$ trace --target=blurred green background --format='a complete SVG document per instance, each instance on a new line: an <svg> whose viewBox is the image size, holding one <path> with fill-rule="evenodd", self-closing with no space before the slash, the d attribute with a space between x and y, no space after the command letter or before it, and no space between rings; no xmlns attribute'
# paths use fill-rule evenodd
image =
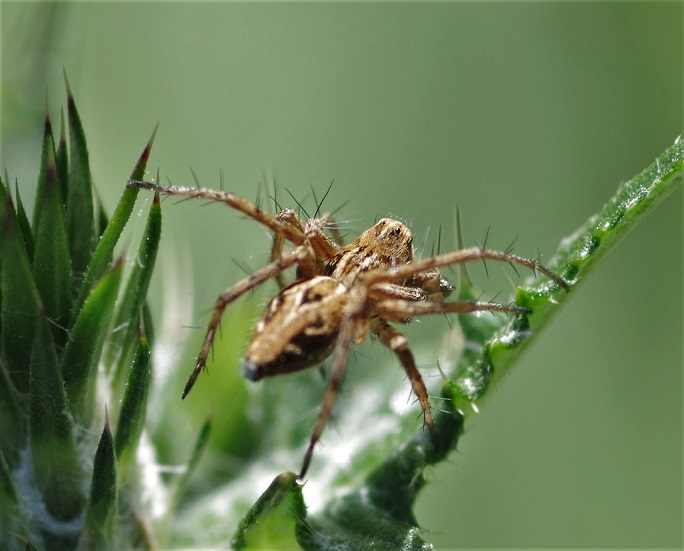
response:
<svg viewBox="0 0 684 551"><path fill-rule="evenodd" d="M454 247L454 212L460 207L467 244L481 241L490 227L489 246L505 248L514 237L518 254L551 256L558 242L602 206L620 184L650 164L682 131L682 5L678 3L377 3L369 4L118 3L2 4L2 169L18 179L28 203L36 177L46 86L53 118L64 103L62 68L67 70L88 137L95 185L110 213L134 163L157 121L161 123L151 162L176 184L191 184L190 166L205 186L216 187L221 169L228 189L254 199L259 183L277 179L281 203L291 205L284 189L303 199L313 187L320 197L332 179L336 180L326 205L351 227L350 238L388 213L411 224L427 255L441 225L443 249ZM448 463L426 473L432 482L421 495L416 513L428 539L439 548L615 547L677 548L682 542L682 196L681 188L623 242L582 288L477 417ZM192 302L196 312L184 311L165 325L196 342L200 335L180 326L203 325L216 293L243 276L231 258L258 268L266 260L269 240L261 229L224 208L166 202L161 259L152 298L160 304L170 284L181 302ZM442 320L427 320L407 330L423 364L435 366L434 352L446 327ZM471 269L487 298L511 288L502 269ZM204 409L222 407L206 388L195 390ZM378 345L363 348L363 355L387 358ZM199 425L193 422L181 438L191 439ZM181 356L181 365L190 367L192 351ZM346 392L354 392L354 377L347 378Z"/></svg>

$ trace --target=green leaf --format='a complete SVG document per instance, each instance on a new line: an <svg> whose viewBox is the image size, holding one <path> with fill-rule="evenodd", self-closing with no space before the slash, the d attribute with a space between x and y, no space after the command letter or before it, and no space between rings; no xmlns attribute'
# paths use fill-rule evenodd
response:
<svg viewBox="0 0 684 551"><path fill-rule="evenodd" d="M68 188L66 200L66 223L73 275L79 281L84 275L91 258L96 242L92 185L86 141L81 121L65 73L65 82L67 90L68 114L71 159L68 178Z"/></svg>
<svg viewBox="0 0 684 551"><path fill-rule="evenodd" d="M160 203L158 194L156 194L149 213L146 226L140 244L137 257L130 274L124 293L120 299L114 326L122 329L113 335L111 349L121 351L114 378L115 389L117 387L129 359L130 350L136 341L139 323L132 320L139 320L149 285L155 262L161 235L162 216Z"/></svg>
<svg viewBox="0 0 684 551"><path fill-rule="evenodd" d="M16 209L18 223L25 245L29 261L32 262L34 253L34 242L30 224L28 220L27 214L20 196L18 184L15 184L15 195L17 204Z"/></svg>
<svg viewBox="0 0 684 551"><path fill-rule="evenodd" d="M96 222L96 228L98 237L101 239L110 221L106 211L101 203L98 199L98 204Z"/></svg>
<svg viewBox="0 0 684 551"><path fill-rule="evenodd" d="M57 145L55 154L58 178L60 186L63 205L66 205L66 200L68 193L68 180L69 166L67 145L66 136L66 126L64 114L64 110L60 109L60 118L61 122L60 127L60 137Z"/></svg>
<svg viewBox="0 0 684 551"><path fill-rule="evenodd" d="M0 452L14 464L17 458L18 453L25 445L26 430L24 410L20 407L18 397L3 361L0 358Z"/></svg>
<svg viewBox="0 0 684 551"><path fill-rule="evenodd" d="M67 399L59 372L57 358L46 318L39 315L31 355L29 406L29 430L34 473L36 486L40 489L48 514L60 521L74 521L81 513L85 504L85 499L81 482L83 475L73 432L73 422L68 412Z"/></svg>
<svg viewBox="0 0 684 551"><path fill-rule="evenodd" d="M363 484L334 498L323 511L309 517L305 527L303 523L298 527L300 543L304 549L328 549L337 545L352 549L392 549L421 550L433 549L431 545L422 539L412 508L417 495L425 484L424 472L426 467L444 459L463 431L463 417L458 411L435 411L437 442L436 448L427 433L420 433L394 453L377 468L369 474Z"/></svg>
<svg viewBox="0 0 684 551"><path fill-rule="evenodd" d="M303 522L298 526L299 542L303 549L308 550L347 549L351 551L382 550L397 549L409 551L422 551L431 550L432 546L421 538L415 524L401 523L390 517L381 509L370 508L360 493L354 493L337 499L333 507L323 515L310 519L306 526Z"/></svg>
<svg viewBox="0 0 684 551"><path fill-rule="evenodd" d="M83 550L112 550L117 549L117 534L116 530L117 512L117 466L112 435L106 414L105 424L94 459L90 495L86 511L86 517L78 549Z"/></svg>
<svg viewBox="0 0 684 551"><path fill-rule="evenodd" d="M155 330L149 303L145 301L142 308L142 326L144 327L144 331L147 336L149 342L155 342Z"/></svg>
<svg viewBox="0 0 684 551"><path fill-rule="evenodd" d="M684 142L680 136L673 145L657 158L653 164L629 181L621 185L616 194L597 215L590 217L588 221L571 236L562 241L554 257L549 263L550 267L560 272L562 276L576 286L586 277L599 261L651 211L681 184L684 159Z"/></svg>
<svg viewBox="0 0 684 551"><path fill-rule="evenodd" d="M234 548L240 550L289 549L295 549L299 548L295 535L300 519L306 519L306 508L302 497L301 486L297 483L295 473L285 473L276 477L268 488L257 501L240 525L233 543Z"/></svg>
<svg viewBox="0 0 684 551"><path fill-rule="evenodd" d="M118 423L115 435L115 449L121 472L125 472L134 454L144 427L147 408L147 401L152 377L150 348L146 337L141 334L129 374Z"/></svg>
<svg viewBox="0 0 684 551"><path fill-rule="evenodd" d="M63 355L61 369L72 412L75 418L85 426L89 426L92 417L98 364L113 314L120 285L123 264L120 260L114 267L101 278L81 309L75 322Z"/></svg>
<svg viewBox="0 0 684 551"><path fill-rule="evenodd" d="M19 502L18 498L18 494L10 473L9 467L1 450L0 451L0 526L4 525L15 507L17 507Z"/></svg>
<svg viewBox="0 0 684 551"><path fill-rule="evenodd" d="M20 513L20 506L19 495L11 476L10 469L1 450L0 452L0 541L6 544L12 539L16 539L16 535L25 532L25 528Z"/></svg>
<svg viewBox="0 0 684 551"><path fill-rule="evenodd" d="M36 190L36 195L41 196L45 194L44 188L46 184L48 167L50 163L50 158L52 158L52 163L54 166L54 146L51 120L47 112L44 121L44 128L41 155L41 159L40 168ZM38 207L34 208L32 228L37 228L39 224L39 219L42 212L41 208Z"/></svg>
<svg viewBox="0 0 684 551"><path fill-rule="evenodd" d="M133 210L139 189L132 186L127 186L124 191L110 220L105 229L89 264L74 308L78 309L88 295L94 282L98 280L110 265L114 249L125 226ZM156 128L143 151L131 174L131 179L141 178L144 174L156 131Z"/></svg>
<svg viewBox="0 0 684 551"><path fill-rule="evenodd" d="M655 163L623 185L601 210L569 237L562 241L556 253L549 263L549 267L561 275L571 286L569 294L545 282L536 282L520 288L516 291L516 304L533 309L531 315L515 319L499 329L497 333L487 339L481 355L473 361L460 364L445 396L455 400L457 407L464 407L465 411L471 411L470 407L465 408L463 398L472 401L479 399L489 386L498 384L526 348L541 334L543 329L573 294L576 288L598 263L646 214L650 212L681 183L684 158L684 143L679 139L658 158ZM473 317L464 317L461 322L467 340L472 329Z"/></svg>
<svg viewBox="0 0 684 551"><path fill-rule="evenodd" d="M33 261L33 275L47 316L52 323L52 330L57 346L62 348L66 340L72 302L71 293L71 269L66 232L64 221L63 203L58 179L56 162L52 145L51 133L46 128L46 136L44 140L43 165L41 175L44 179L39 182L35 206L35 251Z"/></svg>
<svg viewBox="0 0 684 551"><path fill-rule="evenodd" d="M25 246L11 199L3 184L0 188L0 229L2 233L2 265L0 271L0 280L2 301L0 314L1 328L0 342L6 367L17 390L23 393L28 392L29 364L37 312L40 306L39 295L33 279Z"/></svg>

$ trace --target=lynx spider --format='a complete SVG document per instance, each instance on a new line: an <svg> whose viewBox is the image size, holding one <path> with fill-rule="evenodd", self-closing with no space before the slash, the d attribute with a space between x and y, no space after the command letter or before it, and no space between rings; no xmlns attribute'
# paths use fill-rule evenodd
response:
<svg viewBox="0 0 684 551"><path fill-rule="evenodd" d="M444 302L454 288L440 275L439 268L474 260L493 260L525 266L542 273L558 285L567 289L565 281L536 261L505 252L476 247L466 248L420 260L414 260L412 231L401 222L385 217L346 246L324 234L331 219L329 215L311 218L305 222L290 208L273 215L263 210L257 205L233 193L197 187L166 186L140 181L129 181L128 185L170 195L198 198L226 204L262 224L274 233L270 263L222 292L217 299L203 344L182 396L186 397L204 368L225 309L233 300L274 277L282 290L270 301L257 323L243 363L243 376L252 381L314 367L333 354L330 382L315 424L298 478L303 479L309 467L315 445L319 441L340 389L351 346L362 343L370 332L374 333L382 344L395 353L406 373L422 409L425 422L435 442L434 424L428 393L405 336L389 323L406 323L414 316L444 313L466 313L480 311L528 314L528 309L512 305L472 301ZM285 288L282 277L283 271L296 264L296 281ZM291 243L292 249L285 250L285 242Z"/></svg>

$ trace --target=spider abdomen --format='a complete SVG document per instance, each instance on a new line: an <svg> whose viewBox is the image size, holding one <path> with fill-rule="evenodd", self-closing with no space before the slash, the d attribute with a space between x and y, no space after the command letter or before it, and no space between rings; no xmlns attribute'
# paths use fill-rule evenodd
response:
<svg viewBox="0 0 684 551"><path fill-rule="evenodd" d="M245 377L254 381L267 377L299 371L319 364L331 354L337 338L344 310L348 299L347 290L341 283L329 277L317 276L311 279L295 283L282 291L269 303L255 327L254 333L246 354L243 369Z"/></svg>

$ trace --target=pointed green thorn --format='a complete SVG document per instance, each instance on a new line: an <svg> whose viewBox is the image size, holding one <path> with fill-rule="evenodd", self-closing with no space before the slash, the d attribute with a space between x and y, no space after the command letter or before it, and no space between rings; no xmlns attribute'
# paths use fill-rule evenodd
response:
<svg viewBox="0 0 684 551"><path fill-rule="evenodd" d="M88 295L95 281L99 279L108 267L112 259L114 249L133 210L139 189L131 186L126 186L114 212L98 243L97 247L88 266L78 297L74 305L78 309ZM146 145L132 172L132 176L144 175L156 132L156 128Z"/></svg>
<svg viewBox="0 0 684 551"><path fill-rule="evenodd" d="M32 261L33 259L35 245L31 227L20 195L18 183L19 182L15 181L15 187L16 207L17 219L29 260Z"/></svg>
<svg viewBox="0 0 684 551"><path fill-rule="evenodd" d="M145 424L148 397L150 388L152 375L150 346L145 335L140 335L138 344L130 371L120 412L118 424L114 439L116 454L121 472L125 472L133 457Z"/></svg>
<svg viewBox="0 0 684 551"><path fill-rule="evenodd" d="M63 107L60 111L60 137L55 151L57 168L59 179L63 206L65 206L68 192L68 154L66 136L66 124L64 111Z"/></svg>
<svg viewBox="0 0 684 551"><path fill-rule="evenodd" d="M45 116L40 169L36 190L36 197L44 197L48 178L54 179L55 175L47 173L54 172L55 159L54 161L54 143L52 125L49 114L46 110ZM33 217L32 228L36 229L39 225L42 212L42 206L38 201L34 208Z"/></svg>
<svg viewBox="0 0 684 551"><path fill-rule="evenodd" d="M115 327L124 327L124 329L113 336L113 343L112 350L121 351L114 376L114 384L116 389L125 376L125 371L129 364L132 351L137 342L139 323L131 323L131 320L138 320L144 305L158 250L161 237L162 223L162 212L158 194L156 194L148 216L147 223L141 239L136 260L134 264L125 289L119 301L118 310L114 320ZM114 361L110 356L106 362Z"/></svg>
<svg viewBox="0 0 684 551"><path fill-rule="evenodd" d="M105 407L105 424L94 458L90 495L86 511L86 517L79 543L79 549L84 550L96 549L105 551L117 549L116 543L117 503L117 468L112 435L109 424L108 413Z"/></svg>
<svg viewBox="0 0 684 551"><path fill-rule="evenodd" d="M67 106L69 128L71 161L69 168L66 204L66 226L68 232L73 274L81 274L85 273L96 243L92 181L89 164L89 158L84 131L67 78L64 71L65 84L67 91Z"/></svg>
<svg viewBox="0 0 684 551"><path fill-rule="evenodd" d="M119 290L123 268L123 260L119 259L112 269L104 274L95 286L80 310L71 332L62 359L61 370L72 413L78 422L88 427L92 418L96 386L98 363L101 357L103 346L109 330Z"/></svg>
<svg viewBox="0 0 684 551"><path fill-rule="evenodd" d="M53 322L53 334L59 347L63 347L66 340L72 302L71 289L71 264L69 254L68 238L65 225L62 195L59 182L51 131L47 131L44 142L43 163L35 204L34 215L35 248L33 260L33 275L44 306L47 317Z"/></svg>
<svg viewBox="0 0 684 551"><path fill-rule="evenodd" d="M2 262L0 268L0 287L2 299L0 306L0 345L3 351L7 369L14 385L18 391L24 393L28 392L29 376L29 366L37 313L40 307L40 299L34 282L28 257L11 198L4 186L0 186L0 237Z"/></svg>
<svg viewBox="0 0 684 551"><path fill-rule="evenodd" d="M147 143L142 153L131 174L130 179L133 180L141 180L144 176L151 152L155 137L160 123L157 123L150 138ZM139 192L139 188L136 188Z"/></svg>

